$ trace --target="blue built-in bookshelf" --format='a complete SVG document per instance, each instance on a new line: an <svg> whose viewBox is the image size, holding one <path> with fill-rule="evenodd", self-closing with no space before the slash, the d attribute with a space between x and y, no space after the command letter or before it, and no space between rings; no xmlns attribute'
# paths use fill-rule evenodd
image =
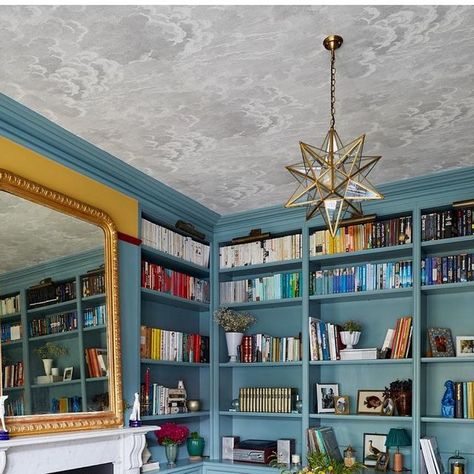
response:
<svg viewBox="0 0 474 474"><path fill-rule="evenodd" d="M365 214L375 213L382 219L411 216L412 243L385 247L327 255L310 255L310 235L323 226L319 217L305 223L304 210L288 209L278 206L222 216L146 175L52 123L5 96L0 94L0 131L3 136L137 199L144 217L172 228L178 219L192 222L211 244L211 264L209 269L197 267L160 251L120 240L120 301L124 400L131 404L148 365L153 376L171 385L183 378L190 397L201 399L203 412L192 416L184 414L172 419L201 432L206 441L206 460L202 463L189 463L184 446L180 448L178 465L172 468L166 466L163 448L157 446L153 435L147 437L154 457L162 461L161 473L262 473L272 471L267 467L229 463L221 461L221 437L225 435L269 439L294 436L299 454L305 455L307 427L332 425L341 446L351 443L361 460L363 433L387 433L391 427L405 427L413 439L411 448L403 448L407 465L416 473L420 472L418 441L421 435L436 435L444 462L457 448L469 461L468 474L474 474L474 454L472 440L473 420L440 418L440 401L445 380L474 380L474 364L467 358L427 358L426 332L428 327L450 327L453 336L474 334L471 304L474 288L472 281L421 286L421 257L453 254L474 251L474 237L465 236L422 241L422 215L450 208L453 202L473 198L474 168L459 169L382 185L380 189L386 199L364 205ZM286 336L297 331L302 333L302 362L287 364L227 364L224 334L212 320L212 312L220 306L219 282L301 271L301 296L291 299L236 303L235 308L256 315L257 322L251 331ZM363 333L358 347L380 346L388 327L392 327L396 319L405 315L413 315L413 350L410 358L378 361L308 361L308 318L314 315L333 323L355 318L363 324ZM396 260L412 260L413 286L364 292L309 295L309 276L313 271ZM209 335L211 343L210 363L205 365L159 363L139 360L141 324ZM255 264L241 268L219 268L219 248L238 236L247 235L255 227L278 236L301 233L302 252L300 257L287 261ZM209 305L140 289L140 268L142 257L168 268L210 280L211 300ZM229 412L230 404L241 386L270 386L283 382L299 389L302 400L302 414L270 415ZM361 416L354 413L357 389L377 389L397 378L413 378L413 408L411 418ZM339 384L340 392L351 396L351 415L317 414L314 404L314 384L326 382ZM145 418L144 423L161 424L163 419ZM9 350L17 350L21 345L13 344Z"/></svg>

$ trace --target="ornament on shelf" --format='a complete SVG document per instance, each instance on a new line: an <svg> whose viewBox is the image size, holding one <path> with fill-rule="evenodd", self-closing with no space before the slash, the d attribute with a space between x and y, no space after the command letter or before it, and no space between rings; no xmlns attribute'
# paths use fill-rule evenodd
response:
<svg viewBox="0 0 474 474"><path fill-rule="evenodd" d="M132 427L139 427L142 425L140 417L140 407L139 394L135 392L134 399L134 403L132 408L132 412L129 418L129 426Z"/></svg>

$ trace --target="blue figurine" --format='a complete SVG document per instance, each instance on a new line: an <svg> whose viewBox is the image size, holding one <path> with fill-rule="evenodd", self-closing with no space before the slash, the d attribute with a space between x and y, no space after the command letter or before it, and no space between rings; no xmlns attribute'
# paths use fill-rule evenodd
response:
<svg viewBox="0 0 474 474"><path fill-rule="evenodd" d="M446 390L441 402L442 408L442 417L450 418L454 418L454 408L455 404L454 391L454 382L450 380L445 382Z"/></svg>

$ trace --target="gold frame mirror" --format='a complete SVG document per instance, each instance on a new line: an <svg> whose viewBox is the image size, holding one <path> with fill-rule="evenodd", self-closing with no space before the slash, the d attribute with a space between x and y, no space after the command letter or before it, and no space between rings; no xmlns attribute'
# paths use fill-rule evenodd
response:
<svg viewBox="0 0 474 474"><path fill-rule="evenodd" d="M116 227L110 216L101 210L3 169L0 169L0 190L100 227L104 233L104 253L106 293L105 300L107 319L107 356L109 379L109 410L88 412L44 414L6 417L7 429L12 436L50 433L118 427L123 425L123 416L120 329L118 276L118 244Z"/></svg>

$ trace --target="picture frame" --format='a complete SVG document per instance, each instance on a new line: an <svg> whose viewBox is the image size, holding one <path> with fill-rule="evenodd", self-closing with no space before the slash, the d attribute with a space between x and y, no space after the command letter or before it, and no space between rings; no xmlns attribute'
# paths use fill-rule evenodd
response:
<svg viewBox="0 0 474 474"><path fill-rule="evenodd" d="M317 413L335 413L334 400L334 396L339 395L339 384L333 383L327 383L321 384L317 383L316 386Z"/></svg>
<svg viewBox="0 0 474 474"><path fill-rule="evenodd" d="M334 396L334 404L335 412L333 412L337 415L348 415L350 412L350 400L349 396L345 395L336 395L338 396Z"/></svg>
<svg viewBox="0 0 474 474"><path fill-rule="evenodd" d="M474 357L474 336L456 336L456 357Z"/></svg>
<svg viewBox="0 0 474 474"><path fill-rule="evenodd" d="M382 453L378 455L375 467L375 471L380 471L385 472L387 471L390 457L389 455L389 451L387 448L386 452Z"/></svg>
<svg viewBox="0 0 474 474"><path fill-rule="evenodd" d="M63 381L70 381L72 380L73 372L73 367L67 367L64 369L63 376Z"/></svg>
<svg viewBox="0 0 474 474"><path fill-rule="evenodd" d="M381 415L386 416L393 416L395 413L396 406L395 401L391 398L386 398L383 403Z"/></svg>
<svg viewBox="0 0 474 474"><path fill-rule="evenodd" d="M387 438L387 434L375 433L363 433L363 464L368 467L376 467L378 462L381 466L382 462L379 459L380 454L386 454L387 462L388 466L388 449L384 446Z"/></svg>
<svg viewBox="0 0 474 474"><path fill-rule="evenodd" d="M428 328L428 338L431 351L432 357L454 357L455 354L453 340L450 328L448 328L431 327L433 328Z"/></svg>
<svg viewBox="0 0 474 474"><path fill-rule="evenodd" d="M358 390L357 405L357 414L377 415L381 415L383 406L384 398L384 390Z"/></svg>

